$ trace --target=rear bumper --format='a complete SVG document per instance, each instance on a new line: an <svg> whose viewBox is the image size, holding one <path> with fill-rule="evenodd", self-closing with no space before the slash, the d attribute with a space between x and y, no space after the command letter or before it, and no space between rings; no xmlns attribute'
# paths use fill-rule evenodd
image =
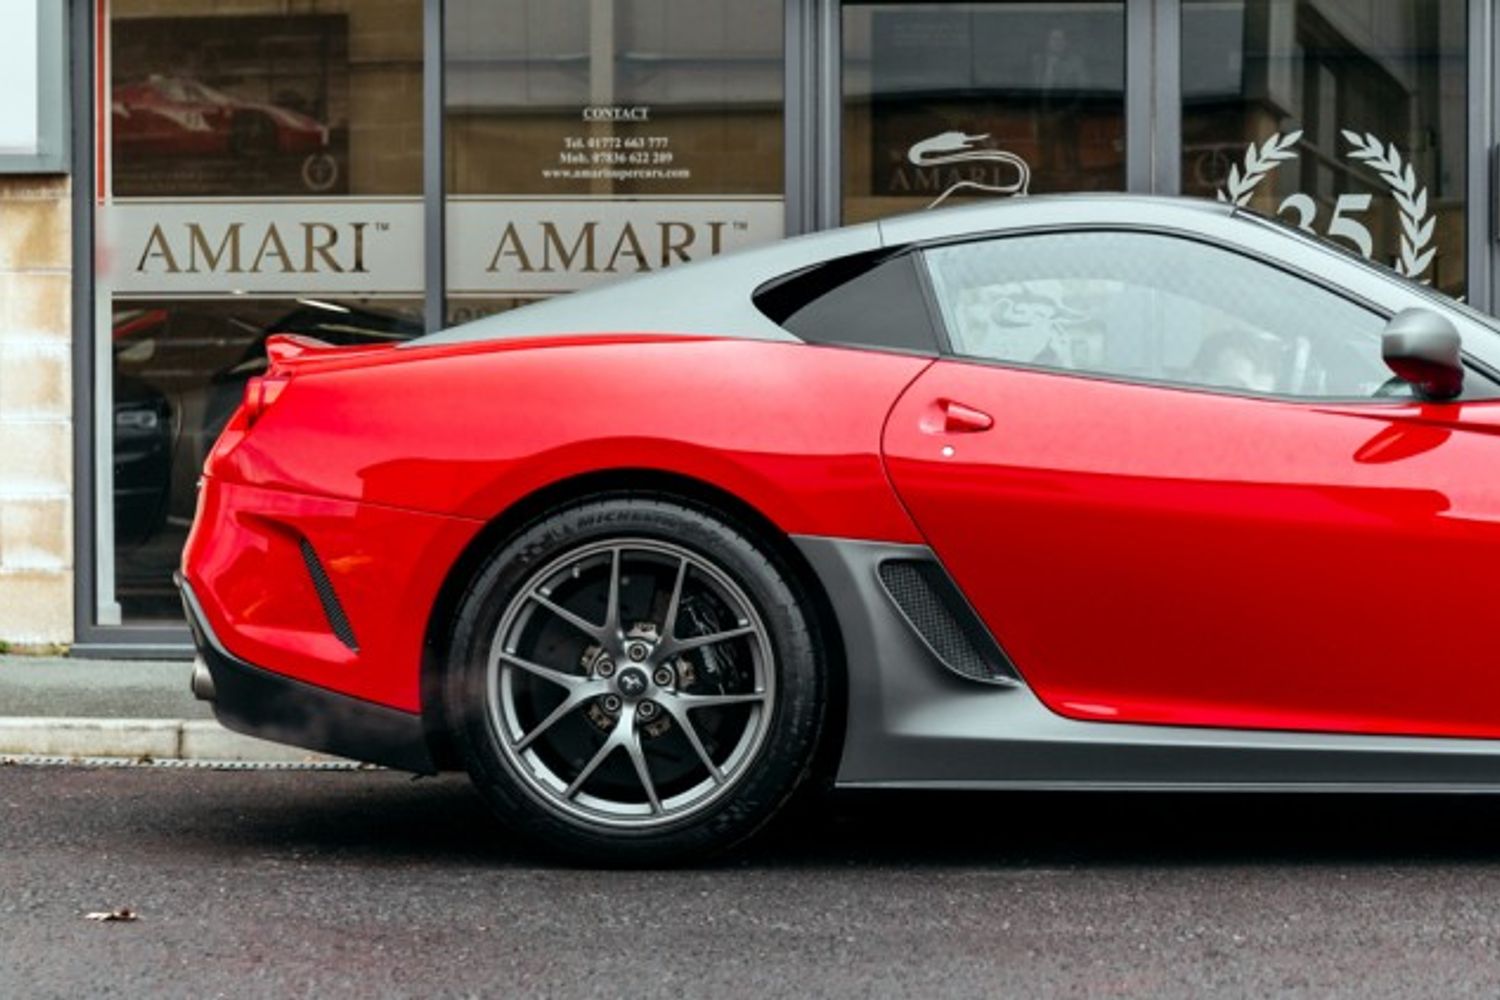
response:
<svg viewBox="0 0 1500 1000"><path fill-rule="evenodd" d="M202 665L210 679L206 685L195 666L194 692L212 703L216 717L227 728L264 739L417 773L436 773L421 716L335 692L262 669L230 654L213 632L188 581L178 577L185 610Z"/></svg>

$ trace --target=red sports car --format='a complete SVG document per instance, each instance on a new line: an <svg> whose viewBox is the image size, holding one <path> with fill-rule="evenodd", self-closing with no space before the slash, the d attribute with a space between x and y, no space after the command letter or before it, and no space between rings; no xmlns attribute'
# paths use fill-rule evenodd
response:
<svg viewBox="0 0 1500 1000"><path fill-rule="evenodd" d="M282 337L207 461L197 517L181 566L184 599L202 655L193 686L233 729L414 771L465 768L505 821L539 845L593 862L682 862L742 842L795 797L827 785L993 788L1500 789L1500 656L1484 637L1500 537L1500 331L1492 319L1344 251L1230 206L1181 200L1087 196L1019 199L825 232L528 307L397 346L335 347Z"/></svg>
<svg viewBox="0 0 1500 1000"><path fill-rule="evenodd" d="M327 191L338 179L338 163L330 153L330 127L305 113L282 106L235 97L190 78L154 75L145 79L115 86L112 93L112 140L117 153L150 156L197 157L212 156L250 158L274 156L302 157L301 177L307 190Z"/></svg>

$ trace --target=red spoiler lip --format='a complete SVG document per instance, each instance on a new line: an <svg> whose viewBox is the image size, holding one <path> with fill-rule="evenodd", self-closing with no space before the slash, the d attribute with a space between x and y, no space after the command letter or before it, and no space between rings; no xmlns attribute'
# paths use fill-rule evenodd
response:
<svg viewBox="0 0 1500 1000"><path fill-rule="evenodd" d="M312 337L296 334L272 334L265 341L269 360L268 375L287 375L299 370L318 371L342 369L348 361L353 367L467 355L588 345L622 345L701 341L723 339L712 333L698 335L631 332L547 334L509 339L465 341L427 345L407 345L406 349L398 350L403 342L388 342L343 346L331 345Z"/></svg>
<svg viewBox="0 0 1500 1000"><path fill-rule="evenodd" d="M269 362L268 374L281 374L303 363L337 356L340 360L358 358L387 351L397 346L394 342L363 345L336 346L308 336L295 334L273 334L267 337L265 348Z"/></svg>

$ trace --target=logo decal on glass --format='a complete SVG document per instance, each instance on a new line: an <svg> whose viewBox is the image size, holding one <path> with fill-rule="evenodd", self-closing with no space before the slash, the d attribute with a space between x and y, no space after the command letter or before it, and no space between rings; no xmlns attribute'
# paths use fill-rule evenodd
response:
<svg viewBox="0 0 1500 1000"><path fill-rule="evenodd" d="M907 151L907 161L918 167L943 167L963 163L1003 164L1015 168L1017 177L1013 182L998 184L974 178L962 178L950 184L926 208L936 208L952 195L962 190L980 191L1000 195L1024 196L1029 193L1030 169L1026 161L1016 154L990 146L978 145L989 138L988 134L969 135L958 131L947 131L916 142Z"/></svg>
<svg viewBox="0 0 1500 1000"><path fill-rule="evenodd" d="M1372 170L1387 187L1397 206L1401 229L1400 250L1392 265L1403 276L1425 282L1437 250L1431 246L1437 217L1429 213L1427 186L1420 184L1411 163L1405 161L1394 143L1385 143L1371 133L1362 134L1344 129L1341 134L1352 148L1344 155ZM1251 143L1245 151L1243 165L1231 165L1225 185L1216 192L1218 200L1245 207L1264 178L1284 162L1298 158L1296 146L1303 133L1299 130L1284 134L1274 133L1260 144ZM1322 235L1341 238L1353 244L1366 258L1374 258L1374 243L1369 228L1352 216L1367 211L1373 198L1369 193L1346 193L1337 197L1332 217ZM1297 227L1316 235L1317 205L1309 195L1299 192L1286 196L1277 207L1277 214L1295 213Z"/></svg>

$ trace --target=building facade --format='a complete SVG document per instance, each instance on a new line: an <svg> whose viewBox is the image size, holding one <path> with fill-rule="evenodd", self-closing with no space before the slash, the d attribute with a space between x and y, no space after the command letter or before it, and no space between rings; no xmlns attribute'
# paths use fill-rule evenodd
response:
<svg viewBox="0 0 1500 1000"><path fill-rule="evenodd" d="M0 175L0 641L148 654L188 650L171 576L192 515L198 467L276 332L300 332L342 344L402 338L579 288L801 232L978 199L1073 191L1128 190L1225 198L1287 220L1489 310L1497 299L1495 0L994 0L961 3L753 0L0 0L0 7L61 9L60 45L70 126L61 170Z"/></svg>

